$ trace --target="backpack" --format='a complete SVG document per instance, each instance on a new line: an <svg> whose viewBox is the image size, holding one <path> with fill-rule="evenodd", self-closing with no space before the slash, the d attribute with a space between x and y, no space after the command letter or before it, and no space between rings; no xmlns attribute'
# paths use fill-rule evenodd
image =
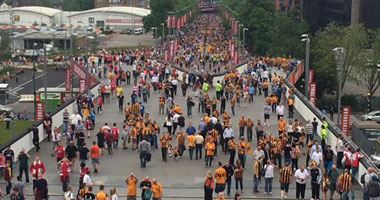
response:
<svg viewBox="0 0 380 200"><path fill-rule="evenodd" d="M365 184L365 177L367 173L363 173L360 178L360 182L361 184Z"/></svg>
<svg viewBox="0 0 380 200"><path fill-rule="evenodd" d="M185 125L185 118L182 116L181 115L178 119L178 124L182 127L186 126Z"/></svg>

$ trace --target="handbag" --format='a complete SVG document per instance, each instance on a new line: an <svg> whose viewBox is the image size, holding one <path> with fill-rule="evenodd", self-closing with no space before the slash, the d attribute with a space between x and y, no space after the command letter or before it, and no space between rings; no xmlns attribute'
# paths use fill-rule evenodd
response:
<svg viewBox="0 0 380 200"><path fill-rule="evenodd" d="M146 156L146 158L145 158L147 162L150 162L151 160L151 153L147 153Z"/></svg>

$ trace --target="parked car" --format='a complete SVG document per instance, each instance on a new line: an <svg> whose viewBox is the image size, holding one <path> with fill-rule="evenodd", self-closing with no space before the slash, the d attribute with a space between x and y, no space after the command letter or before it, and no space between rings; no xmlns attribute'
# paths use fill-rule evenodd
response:
<svg viewBox="0 0 380 200"><path fill-rule="evenodd" d="M362 114L361 120L364 121L373 121L380 122L380 110L376 111L373 111L367 114L363 115Z"/></svg>
<svg viewBox="0 0 380 200"><path fill-rule="evenodd" d="M138 29L134 29L134 33L135 35L139 35L143 34L143 28L136 28Z"/></svg>

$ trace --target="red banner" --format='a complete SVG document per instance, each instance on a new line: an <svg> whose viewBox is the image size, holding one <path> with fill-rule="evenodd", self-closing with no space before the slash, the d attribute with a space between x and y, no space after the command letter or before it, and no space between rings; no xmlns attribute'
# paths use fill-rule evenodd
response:
<svg viewBox="0 0 380 200"><path fill-rule="evenodd" d="M232 39L230 38L229 40L228 51L231 52L232 50Z"/></svg>
<svg viewBox="0 0 380 200"><path fill-rule="evenodd" d="M238 52L234 52L234 63L237 64L239 63L239 59Z"/></svg>
<svg viewBox="0 0 380 200"><path fill-rule="evenodd" d="M70 68L67 68L65 71L65 88L66 92L72 91L71 90L72 86L71 79L71 72Z"/></svg>
<svg viewBox="0 0 380 200"><path fill-rule="evenodd" d="M341 117L341 121L340 128L344 135L345 134L347 137L349 134L350 118L351 111L351 107L349 106L343 106L342 108Z"/></svg>
<svg viewBox="0 0 380 200"><path fill-rule="evenodd" d="M173 57L174 55L174 45L173 41L171 41L170 46L170 57Z"/></svg>
<svg viewBox="0 0 380 200"><path fill-rule="evenodd" d="M80 93L84 92L86 89L86 80L84 79L80 79L79 90Z"/></svg>
<svg viewBox="0 0 380 200"><path fill-rule="evenodd" d="M314 78L314 69L310 69L309 72L309 84L315 81L313 80Z"/></svg>
<svg viewBox="0 0 380 200"><path fill-rule="evenodd" d="M181 27L181 19L180 18L176 18L177 20L177 29L180 29Z"/></svg>
<svg viewBox="0 0 380 200"><path fill-rule="evenodd" d="M168 14L167 21L167 27L170 28L171 28L171 18Z"/></svg>
<svg viewBox="0 0 380 200"><path fill-rule="evenodd" d="M234 57L234 51L235 51L234 47L234 43L232 43L231 48L231 53L230 51L231 55L231 59L235 58Z"/></svg>
<svg viewBox="0 0 380 200"><path fill-rule="evenodd" d="M239 24L240 23L236 22L234 24L234 34L237 35L238 34L238 30Z"/></svg>
<svg viewBox="0 0 380 200"><path fill-rule="evenodd" d="M38 101L36 102L35 115L35 121L37 122L43 119L44 117L44 102L40 101Z"/></svg>
<svg viewBox="0 0 380 200"><path fill-rule="evenodd" d="M316 87L317 87L316 83L312 83L310 84L309 97L309 101L314 105L316 105Z"/></svg>
<svg viewBox="0 0 380 200"><path fill-rule="evenodd" d="M168 49L165 49L164 54L164 61L167 63L169 59L169 53Z"/></svg>
<svg viewBox="0 0 380 200"><path fill-rule="evenodd" d="M177 37L174 41L174 52L177 52L178 48L178 41Z"/></svg>

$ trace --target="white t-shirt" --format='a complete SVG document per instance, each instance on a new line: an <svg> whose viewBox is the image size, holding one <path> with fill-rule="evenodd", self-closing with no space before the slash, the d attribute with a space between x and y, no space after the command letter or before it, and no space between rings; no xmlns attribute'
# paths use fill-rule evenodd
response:
<svg viewBox="0 0 380 200"><path fill-rule="evenodd" d="M83 178L83 183L86 183L86 185L92 185L93 183L90 176L87 174L85 174Z"/></svg>
<svg viewBox="0 0 380 200"><path fill-rule="evenodd" d="M69 119L70 119L71 123L72 124L77 125L79 120L80 122L82 119L82 117L78 114L72 114Z"/></svg>
<svg viewBox="0 0 380 200"><path fill-rule="evenodd" d="M52 137L53 142L61 141L61 133L54 133Z"/></svg>
<svg viewBox="0 0 380 200"><path fill-rule="evenodd" d="M277 115L284 115L284 107L279 105L278 107L277 105L276 111Z"/></svg>
<svg viewBox="0 0 380 200"><path fill-rule="evenodd" d="M319 152L313 152L312 157L311 155L311 160L315 161L317 164L321 164L320 163L322 159L322 153L321 152L317 153Z"/></svg>
<svg viewBox="0 0 380 200"><path fill-rule="evenodd" d="M304 169L303 173L301 170L302 169L297 169L295 173L296 181L298 183L302 184L306 184L306 180L309 175L308 171ZM299 180L302 179L304 180Z"/></svg>
<svg viewBox="0 0 380 200"><path fill-rule="evenodd" d="M270 164L271 165L266 165L265 164L264 169L266 168L265 173L265 178L273 178L274 176L274 166Z"/></svg>
<svg viewBox="0 0 380 200"><path fill-rule="evenodd" d="M111 200L118 200L117 194L113 194L111 198Z"/></svg>
<svg viewBox="0 0 380 200"><path fill-rule="evenodd" d="M178 123L178 119L180 116L180 115L176 113L173 117L173 121L174 123Z"/></svg>

